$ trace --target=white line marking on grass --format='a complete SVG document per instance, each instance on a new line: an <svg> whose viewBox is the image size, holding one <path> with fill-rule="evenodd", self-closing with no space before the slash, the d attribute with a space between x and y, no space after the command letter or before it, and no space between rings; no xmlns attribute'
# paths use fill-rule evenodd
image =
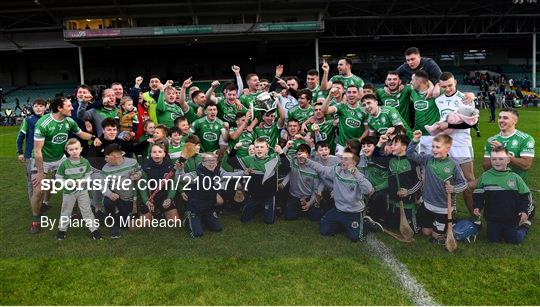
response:
<svg viewBox="0 0 540 307"><path fill-rule="evenodd" d="M371 234L367 234L366 240L371 249L375 252L375 254L381 258L384 263L395 275L407 293L416 305L439 305L429 294L424 288L411 274L407 267L394 256L392 252L384 243L377 239Z"/></svg>

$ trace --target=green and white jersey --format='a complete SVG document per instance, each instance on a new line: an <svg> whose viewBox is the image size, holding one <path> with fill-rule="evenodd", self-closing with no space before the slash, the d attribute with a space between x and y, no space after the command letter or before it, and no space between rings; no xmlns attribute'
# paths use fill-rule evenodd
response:
<svg viewBox="0 0 540 307"><path fill-rule="evenodd" d="M224 127L223 121L218 118L212 121L208 120L208 116L206 116L195 121L190 128L190 132L197 135L201 142L201 152L211 152L219 149L219 139L221 135L221 131Z"/></svg>
<svg viewBox="0 0 540 307"><path fill-rule="evenodd" d="M317 85L314 89L310 89L308 88L312 93L312 104L315 104L318 100L319 99L326 99L327 95L328 95L328 91L324 91L320 89L320 85Z"/></svg>
<svg viewBox="0 0 540 307"><path fill-rule="evenodd" d="M440 119L446 121L447 117L451 112L456 111L460 108L467 106L463 103L463 99L465 98L464 94L458 91L451 96L441 95L435 99L436 104L439 110L440 115ZM449 134L453 139L452 146L463 146L472 147L472 140L470 134L470 129L454 129L454 131Z"/></svg>
<svg viewBox="0 0 540 307"><path fill-rule="evenodd" d="M181 156L182 151L185 144L185 140L184 142L181 142L177 145L172 144L172 143L170 140L168 148L168 152L169 156L173 162L174 164Z"/></svg>
<svg viewBox="0 0 540 307"><path fill-rule="evenodd" d="M440 120L440 116L439 111L436 105L434 98L425 99L426 94L420 92L416 90L412 90L410 97L410 100L413 105L415 111L414 116L414 126L413 131L419 130L422 131L422 135L426 136L430 135L425 128L425 125L432 125Z"/></svg>
<svg viewBox="0 0 540 307"><path fill-rule="evenodd" d="M335 152L335 146L336 128L333 124L334 120L332 119L325 118L322 123L317 123L319 127L319 133L320 139L316 137L315 138L315 133L312 129L312 125L308 125L308 129L312 134L315 142L322 141L324 141L328 143L330 150L331 154Z"/></svg>
<svg viewBox="0 0 540 307"><path fill-rule="evenodd" d="M259 93L260 92L255 92L257 93L251 93L247 95L244 95L240 96L239 100L245 107L249 109L251 104L252 103L253 103Z"/></svg>
<svg viewBox="0 0 540 307"><path fill-rule="evenodd" d="M339 81L343 83L345 91L346 91L349 85L353 85L357 86L360 91L364 85L364 80L359 77L351 73L351 75L347 77L340 75L335 75L331 77L329 81L332 82Z"/></svg>
<svg viewBox="0 0 540 307"><path fill-rule="evenodd" d="M197 112L199 107L198 105L192 102L188 102L189 110L185 115L186 118L190 124L191 124L200 118L197 116Z"/></svg>
<svg viewBox="0 0 540 307"><path fill-rule="evenodd" d="M313 109L310 104L306 109L302 108L298 105L288 111L288 119L295 119L299 121L300 125L313 115Z"/></svg>
<svg viewBox="0 0 540 307"><path fill-rule="evenodd" d="M299 139L293 139L293 145L289 148L285 154L287 154L286 155L290 162L291 161L296 158L296 154L298 150L298 146L301 144L306 144L306 143L303 139L297 140Z"/></svg>
<svg viewBox="0 0 540 307"><path fill-rule="evenodd" d="M243 105L242 104L240 110L236 104L231 104L226 101L228 100L221 98L223 99L218 99L217 108L218 106L218 118L225 122L229 123L230 128L231 127L236 127L236 115L238 112L242 112L246 113L248 112L248 108Z"/></svg>
<svg viewBox="0 0 540 307"><path fill-rule="evenodd" d="M60 121L53 118L52 112L41 117L37 122L35 127L34 140L40 141L44 141L44 145L42 151L44 162L52 162L60 160L64 155L64 148L69 136L69 133L79 134L81 130L73 119L69 117L67 117Z"/></svg>
<svg viewBox="0 0 540 307"><path fill-rule="evenodd" d="M60 164L56 174L56 179L63 180L67 180L69 179L74 180L85 179L89 179L92 172L92 168L88 160L82 157L76 160L66 159ZM68 185L64 186L63 193L65 194L69 194L79 191L76 189L76 185L72 186Z"/></svg>
<svg viewBox="0 0 540 307"><path fill-rule="evenodd" d="M268 142L269 146L269 148L274 148L277 143L280 131L278 127L277 123L274 122L271 126L267 126L263 123L261 127L256 127L254 130L254 137L255 139L259 138L263 138Z"/></svg>
<svg viewBox="0 0 540 307"><path fill-rule="evenodd" d="M243 145L241 147L237 149L237 156L240 157L245 157L249 155L248 152L249 146L253 143L255 139L254 134L255 136L254 132L250 132L244 129L244 130L236 140L229 139L229 147L230 149L234 148L237 143L239 143ZM238 128L234 127L230 129L230 133L236 132Z"/></svg>
<svg viewBox="0 0 540 307"><path fill-rule="evenodd" d="M388 106L396 108L404 120L408 121L410 117L410 97L413 90L411 86L407 84L403 90L393 94L389 95L382 89L376 89L375 93L379 100L381 101L383 106Z"/></svg>
<svg viewBox="0 0 540 307"><path fill-rule="evenodd" d="M379 135L385 134L388 128L400 125L404 126L407 133L410 137L410 128L406 122L403 119L399 113L395 108L387 106L379 106L379 114L376 116L369 115L367 121L370 132L375 133Z"/></svg>
<svg viewBox="0 0 540 307"><path fill-rule="evenodd" d="M362 107L358 106L355 108L351 108L349 104L341 103L333 106L336 108L336 113L339 119L339 133L337 145L345 146L347 140L352 139L357 139L363 134L365 130L365 126L367 118L367 114Z"/></svg>
<svg viewBox="0 0 540 307"><path fill-rule="evenodd" d="M492 148L490 143L493 141L497 141L501 143L509 152L513 156L517 158L524 157L535 157L535 141L533 137L528 134L523 132L516 129L510 136L504 137L500 133L496 135L489 138L488 139L484 147L484 157L489 158L491 154ZM512 165L508 165L509 169L516 173L526 181L527 181L527 171L519 169Z"/></svg>
<svg viewBox="0 0 540 307"><path fill-rule="evenodd" d="M179 117L184 116L184 113L181 107L175 103L169 103L164 100L164 92L161 92L156 106L156 113L158 124L162 124L171 129L174 125L174 120Z"/></svg>

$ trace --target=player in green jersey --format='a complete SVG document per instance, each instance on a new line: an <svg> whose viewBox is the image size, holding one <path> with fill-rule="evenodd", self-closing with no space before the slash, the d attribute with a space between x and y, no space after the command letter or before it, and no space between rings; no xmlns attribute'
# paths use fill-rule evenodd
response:
<svg viewBox="0 0 540 307"><path fill-rule="evenodd" d="M206 102L206 96L203 91L197 90L192 90L194 87L191 86L193 82L191 77L184 81L180 90L178 100L179 105L183 106L183 105L187 104L190 106L190 110L185 115L188 120L190 124L202 117L203 113L203 109ZM190 96L193 104L188 104L186 98L186 93L189 88Z"/></svg>
<svg viewBox="0 0 540 307"><path fill-rule="evenodd" d="M403 126L408 136L411 136L411 132L409 126L403 119L395 108L387 106L379 106L377 99L374 95L369 94L362 97L362 104L368 114L367 124L369 128L369 135L381 135L387 133L388 128L399 126Z"/></svg>
<svg viewBox="0 0 540 307"><path fill-rule="evenodd" d="M359 77L351 73L352 67L352 63L350 59L346 58L343 58L338 61L337 67L339 74L334 76L328 80L329 65L325 60L323 64L322 68L324 72L321 84L321 89L326 90L331 89L333 82L338 81L342 82L347 89L351 85L355 85L359 90L364 86L364 81Z"/></svg>
<svg viewBox="0 0 540 307"><path fill-rule="evenodd" d="M527 171L531 168L535 154L535 141L533 137L515 128L519 118L519 113L514 109L506 108L499 111L498 125L500 129L499 133L489 138L486 143L484 149L484 154L483 167L485 171L491 168L490 159L491 150L495 147L499 147L502 146L507 149L510 154L510 162L508 166L510 170L515 172L527 182Z"/></svg>
<svg viewBox="0 0 540 307"><path fill-rule="evenodd" d="M383 106L390 106L396 108L399 112L401 116L408 124L412 124L410 105L410 96L412 89L410 86L403 87L399 76L398 72L394 71L389 71L386 78L385 83L385 88L381 88L376 90L376 96L381 102Z"/></svg>
<svg viewBox="0 0 540 307"><path fill-rule="evenodd" d="M423 133L420 139L420 153L430 153L432 149L432 142L433 136L430 135L425 128L426 125L432 125L440 120L440 114L434 98L427 98L427 93L430 86L428 74L422 70L417 70L412 76L411 82L412 90L410 96L410 101L413 105L414 111L413 131L419 130Z"/></svg>
<svg viewBox="0 0 540 307"><path fill-rule="evenodd" d="M314 104L314 114L313 118L312 123L307 126L308 131L313 134L313 138L315 143L317 143L321 141L325 141L328 145L331 154L334 154L336 145L335 141L336 137L336 128L333 124L334 120L330 118L326 118L323 109L323 103L318 102Z"/></svg>
<svg viewBox="0 0 540 307"><path fill-rule="evenodd" d="M177 96L178 94L176 89L172 87L173 80L168 80L165 85L159 85L160 93L156 107L156 113L158 124L162 124L171 129L174 125L174 120L179 117L183 116L190 111L189 107L185 101L181 101L180 105L176 104Z"/></svg>
<svg viewBox="0 0 540 307"><path fill-rule="evenodd" d="M237 97L237 87L233 84L229 84L224 87L224 91L225 99L218 99L212 95L215 89L219 85L219 81L213 81L211 87L207 93L208 99L215 102L218 107L218 118L223 121L228 123L230 127L236 127L236 113L241 112L246 113L248 110L240 101Z"/></svg>
<svg viewBox="0 0 540 307"><path fill-rule="evenodd" d="M336 114L339 120L339 128L338 139L336 149L336 155L341 155L346 145L347 140L354 139L360 140L367 135L368 131L366 122L367 118L367 115L361 107L359 103L359 89L354 85L350 85L347 89L347 103L343 105L343 103L330 106L331 97L339 90L336 88L332 88L321 109L327 114Z"/></svg>
<svg viewBox="0 0 540 307"><path fill-rule="evenodd" d="M101 146L101 141L91 134L81 131L74 120L70 117L73 108L69 99L62 97L57 97L51 104L50 108L53 113L42 116L35 126L34 141L34 165L32 168L32 180L34 187L32 198L32 210L33 220L31 228L31 233L38 233L40 230L40 213L42 190L41 184L44 177L49 171L54 171L58 168L64 157L64 148L70 132L75 134L80 138L84 140L94 140L94 145Z"/></svg>
<svg viewBox="0 0 540 307"><path fill-rule="evenodd" d="M275 110L272 110L263 114L262 123L257 127L253 130L255 139L260 138L266 140L270 147L270 148L274 148L277 144L281 129L284 127L285 119L285 112L280 102L278 101L276 102L279 117L276 120L276 114ZM249 132L249 127L247 129Z"/></svg>
<svg viewBox="0 0 540 307"><path fill-rule="evenodd" d="M210 101L208 101L205 106L205 110L206 116L195 121L190 128L190 132L197 135L201 141L201 152L212 152L219 149L222 144L228 140L228 125L222 121L217 117L218 110L216 104Z"/></svg>
<svg viewBox="0 0 540 307"><path fill-rule="evenodd" d="M307 89L303 89L298 92L298 102L299 104L288 111L288 119L295 119L301 124L305 122L309 118L313 115L313 109L311 105L312 97L312 92Z"/></svg>
<svg viewBox="0 0 540 307"><path fill-rule="evenodd" d="M248 151L250 146L253 142L255 140L254 133L246 130L248 123L248 119L251 115L250 111L247 112L249 113L239 112L236 115L236 127L231 128L229 132L229 145L228 143L230 149L236 148L237 152L237 156L241 158L245 157L249 155ZM238 146L235 145L238 143L242 144Z"/></svg>
<svg viewBox="0 0 540 307"><path fill-rule="evenodd" d="M312 92L312 104L316 103L317 102L319 98L324 99L325 99L327 95L327 91L325 91L321 90L319 83L319 74L317 70L313 69L312 69L307 72L306 81L306 88Z"/></svg>

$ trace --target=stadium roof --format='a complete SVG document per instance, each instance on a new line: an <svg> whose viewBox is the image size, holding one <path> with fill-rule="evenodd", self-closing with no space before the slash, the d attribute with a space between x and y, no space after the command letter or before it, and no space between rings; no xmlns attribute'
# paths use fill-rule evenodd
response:
<svg viewBox="0 0 540 307"><path fill-rule="evenodd" d="M270 0L200 1L195 0L179 2L171 0L160 0L153 2L145 0L81 0L77 1L57 0L33 0L17 1L2 1L0 8L0 25L1 39L16 48L22 49L18 41L20 33L30 33L49 32L43 36L58 38L66 28L66 20L79 18L168 19L181 18L191 25L200 25L215 20L222 24L250 22L254 24L262 22L274 22L280 18L286 21L309 20L318 21L324 23L324 30L315 35L323 40L368 39L384 40L423 39L490 39L495 38L516 39L535 32L540 15L540 8L535 0L526 0L519 4L520 0L463 1L455 0L426 1L412 0L408 1L390 0L384 2L371 0L344 1L336 0L284 0L280 1ZM56 45L61 46L63 42L58 41ZM240 19L232 18L240 15Z"/></svg>

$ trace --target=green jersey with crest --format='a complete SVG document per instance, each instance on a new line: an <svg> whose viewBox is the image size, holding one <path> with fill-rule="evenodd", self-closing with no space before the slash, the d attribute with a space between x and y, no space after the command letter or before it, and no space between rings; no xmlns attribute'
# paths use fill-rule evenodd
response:
<svg viewBox="0 0 540 307"><path fill-rule="evenodd" d="M317 85L314 89L310 89L308 88L312 93L312 104L315 104L318 100L319 99L326 99L327 95L328 95L328 91L325 91L321 90L319 85Z"/></svg>
<svg viewBox="0 0 540 307"><path fill-rule="evenodd" d="M376 116L369 115L367 122L371 132L375 132L378 136L379 135L385 134L388 128L400 125L404 126L407 133L407 135L411 136L411 132L409 126L403 119L399 113L395 108L387 106L379 106L379 114Z"/></svg>
<svg viewBox="0 0 540 307"><path fill-rule="evenodd" d="M513 156L517 158L526 157L535 157L535 141L533 137L528 134L523 132L516 129L510 136L502 136L500 133L488 139L484 147L484 157L489 158L491 154L492 149L491 144L492 141L497 141L501 143L509 152ZM517 168L509 163L508 168L517 174L527 182L527 171Z"/></svg>
<svg viewBox="0 0 540 307"><path fill-rule="evenodd" d="M218 100L217 106L218 108L218 118L225 122L229 123L230 128L231 127L236 127L236 114L239 112L247 113L248 112L248 108L243 105L239 108L236 104L232 104L228 103L226 99L222 98Z"/></svg>
<svg viewBox="0 0 540 307"><path fill-rule="evenodd" d="M182 142L181 142L177 145L172 144L172 142L169 142L168 151L169 156L173 162L174 164L181 156L182 151L185 144L185 141L184 141Z"/></svg>
<svg viewBox="0 0 540 307"><path fill-rule="evenodd" d="M259 93L260 92L255 92L257 93L251 93L247 95L242 95L239 99L242 104L247 108L249 109L251 104L252 103L253 103Z"/></svg>
<svg viewBox="0 0 540 307"><path fill-rule="evenodd" d="M306 108L304 109L302 108L298 105L289 110L288 115L288 119L296 119L300 124L300 125L313 115L313 109L310 105Z"/></svg>
<svg viewBox="0 0 540 307"><path fill-rule="evenodd" d="M410 117L410 97L413 90L411 86L407 84L403 90L393 94L389 95L382 89L376 89L376 94L378 98L381 102L383 106L390 106L396 108L400 114L402 118L408 121Z"/></svg>
<svg viewBox="0 0 540 307"><path fill-rule="evenodd" d="M77 160L73 161L70 159L65 159L60 165L57 171L56 175L56 179L65 180L71 179L72 180L80 180L88 178L89 179L92 172L92 168L88 160L82 157ZM82 190L76 190L75 188L69 189L65 186L63 190L63 194L69 194Z"/></svg>
<svg viewBox="0 0 540 307"><path fill-rule="evenodd" d="M254 137L255 139L259 138L263 138L268 142L269 146L270 149L274 148L277 143L277 142L279 135L280 130L278 127L277 123L274 122L271 126L267 126L263 123L264 124L260 127L256 127L254 130Z"/></svg>
<svg viewBox="0 0 540 307"><path fill-rule="evenodd" d="M171 103L165 102L164 97L164 92L161 92L157 102L156 109L156 113L158 124L162 124L166 126L166 127L170 129L174 126L174 120L179 117L184 116L184 113L181 107L175 103Z"/></svg>
<svg viewBox="0 0 540 307"><path fill-rule="evenodd" d="M212 121L208 120L207 115L195 121L190 129L190 131L198 136L201 142L201 152L211 152L219 149L219 139L221 135L221 130L224 126L223 121L218 118Z"/></svg>
<svg viewBox="0 0 540 307"><path fill-rule="evenodd" d="M250 132L245 129L244 130L236 140L232 140L232 138L229 139L229 143L228 144L231 149L235 147L236 144L239 143L243 145L237 149L237 156L240 157L245 157L249 155L248 150L250 145L254 143L255 137L254 138L255 133L254 132ZM230 133L236 132L238 128L234 127L230 129Z"/></svg>
<svg viewBox="0 0 540 307"><path fill-rule="evenodd" d="M313 125L308 125L308 129L312 134L315 142L321 141L325 141L329 146L330 152L333 153L335 152L335 132L336 128L333 124L334 120L325 117L322 123L317 123L319 130L318 137L312 129Z"/></svg>
<svg viewBox="0 0 540 307"><path fill-rule="evenodd" d="M416 90L412 90L410 97L410 100L413 105L415 111L414 116L414 126L413 131L419 130L422 131L422 135L426 136L430 135L425 128L425 125L431 125L439 121L440 117L439 110L435 102L434 98L425 99L426 94L420 92Z"/></svg>
<svg viewBox="0 0 540 307"><path fill-rule="evenodd" d="M339 119L339 128L338 145L345 146L347 140L352 139L358 139L364 133L365 129L365 125L367 117L367 113L359 105L355 108L351 108L348 103L342 103L333 106L336 108L336 113Z"/></svg>
<svg viewBox="0 0 540 307"><path fill-rule="evenodd" d="M344 84L344 88L346 91L349 85L355 85L360 91L364 85L364 80L359 77L353 74L351 74L351 75L347 77L340 75L333 75L329 81L333 83L333 82L338 81L342 82Z"/></svg>
<svg viewBox="0 0 540 307"><path fill-rule="evenodd" d="M45 141L42 150L43 160L46 162L52 162L60 160L64 155L64 148L66 143L67 143L69 132L76 134L80 133L81 131L77 124L71 117L67 117L60 121L53 118L52 112L41 117L36 123L35 127L34 140L41 141Z"/></svg>

